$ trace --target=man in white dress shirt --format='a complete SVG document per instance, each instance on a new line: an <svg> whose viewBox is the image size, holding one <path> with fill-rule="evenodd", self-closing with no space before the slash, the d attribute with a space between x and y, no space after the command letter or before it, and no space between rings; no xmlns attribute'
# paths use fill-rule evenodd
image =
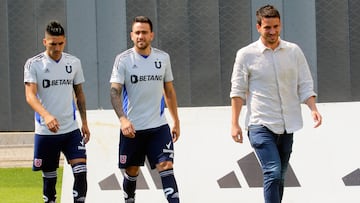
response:
<svg viewBox="0 0 360 203"><path fill-rule="evenodd" d="M314 127L321 125L322 118L316 107L316 94L313 89L313 82L307 62L302 51L296 44L280 39L281 24L279 11L271 5L262 6L256 13L257 21L256 27L260 35L260 39L241 49L237 52L232 74L230 95L232 107L232 122L231 135L235 142L243 143L243 139L242 130L239 124L239 117L242 106L246 100L247 112L245 124L248 134L250 142L261 163L264 179L264 198L266 203L280 203L282 199L284 187L284 179L292 150L293 138L293 133L303 127L300 103L305 103L309 108L315 123Z"/></svg>

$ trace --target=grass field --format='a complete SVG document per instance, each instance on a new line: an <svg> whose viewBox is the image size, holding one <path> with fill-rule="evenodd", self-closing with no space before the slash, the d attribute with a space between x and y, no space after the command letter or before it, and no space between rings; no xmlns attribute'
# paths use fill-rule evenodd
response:
<svg viewBox="0 0 360 203"><path fill-rule="evenodd" d="M42 195L42 175L41 171L35 172L30 168L0 168L0 202L7 203L39 203L43 202ZM61 187L62 183L63 167L58 168L58 176L56 189L57 193L57 202L60 202L61 198Z"/></svg>

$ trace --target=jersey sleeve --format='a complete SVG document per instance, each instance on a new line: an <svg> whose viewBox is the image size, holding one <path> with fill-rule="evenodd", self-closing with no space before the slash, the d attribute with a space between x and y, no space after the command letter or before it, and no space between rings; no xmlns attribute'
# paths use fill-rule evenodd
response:
<svg viewBox="0 0 360 203"><path fill-rule="evenodd" d="M117 56L114 63L112 72L111 74L110 83L117 83L124 84L125 74L125 65L121 59L121 57L119 56Z"/></svg>
<svg viewBox="0 0 360 203"><path fill-rule="evenodd" d="M83 71L82 67L81 62L78 58L74 63L73 65L75 66L77 71L76 72L75 76L74 77L74 85L77 85L82 83L85 82L84 75L83 76Z"/></svg>
<svg viewBox="0 0 360 203"><path fill-rule="evenodd" d="M174 80L172 72L171 64L170 59L170 57L167 53L165 60L165 65L166 63L165 69L164 82L169 82Z"/></svg>
<svg viewBox="0 0 360 203"><path fill-rule="evenodd" d="M34 66L33 60L32 59L28 59L25 64L24 67L24 83L37 83L36 70Z"/></svg>

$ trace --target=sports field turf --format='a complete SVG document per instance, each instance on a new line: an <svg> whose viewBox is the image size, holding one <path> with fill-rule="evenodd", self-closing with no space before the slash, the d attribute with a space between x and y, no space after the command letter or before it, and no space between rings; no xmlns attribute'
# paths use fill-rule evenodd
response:
<svg viewBox="0 0 360 203"><path fill-rule="evenodd" d="M9 203L38 203L43 202L42 197L42 175L41 171L35 172L30 168L0 168L0 202ZM61 188L63 171L63 167L58 168L58 179L56 188L57 194L57 202L60 202L61 198Z"/></svg>

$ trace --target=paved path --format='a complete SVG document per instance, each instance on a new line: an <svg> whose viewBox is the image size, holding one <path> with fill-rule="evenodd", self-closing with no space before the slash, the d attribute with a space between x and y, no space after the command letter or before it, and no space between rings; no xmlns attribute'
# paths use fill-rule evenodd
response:
<svg viewBox="0 0 360 203"><path fill-rule="evenodd" d="M0 168L23 167L31 167L32 165L33 149L33 145L2 145L4 146L0 146Z"/></svg>
<svg viewBox="0 0 360 203"><path fill-rule="evenodd" d="M6 133L2 132L0 135L0 168L23 167L32 167L33 151L33 136L34 136L33 132L26 132ZM63 161L63 155L61 158L61 164Z"/></svg>

